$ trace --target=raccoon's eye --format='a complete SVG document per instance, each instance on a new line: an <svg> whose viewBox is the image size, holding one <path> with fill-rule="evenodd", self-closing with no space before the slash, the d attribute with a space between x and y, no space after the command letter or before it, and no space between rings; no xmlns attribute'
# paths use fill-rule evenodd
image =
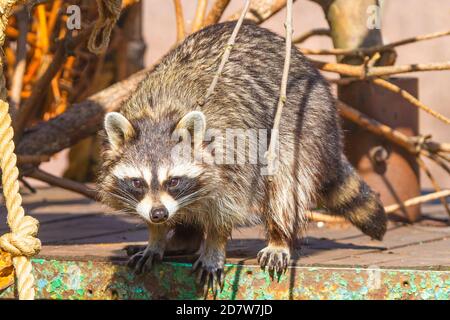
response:
<svg viewBox="0 0 450 320"><path fill-rule="evenodd" d="M140 179L134 178L136 179L131 179L131 184L134 189L142 189L144 186L144 184L142 180Z"/></svg>
<svg viewBox="0 0 450 320"><path fill-rule="evenodd" d="M180 182L180 178L170 178L172 179L168 180L167 185L168 188L174 188L178 186Z"/></svg>

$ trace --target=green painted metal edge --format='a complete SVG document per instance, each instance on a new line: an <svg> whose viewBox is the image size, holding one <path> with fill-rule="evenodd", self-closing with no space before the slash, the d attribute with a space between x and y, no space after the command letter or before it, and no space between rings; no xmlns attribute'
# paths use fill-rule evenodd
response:
<svg viewBox="0 0 450 320"><path fill-rule="evenodd" d="M227 264L225 270L225 287L216 298L229 300L240 299L343 299L347 300L372 299L427 299L450 300L450 270L395 269L310 266L299 266L290 268L285 275L273 280L268 273L255 266ZM144 276L136 276L122 264L110 262L88 261L64 261L48 259L32 259L36 281L36 299L204 299L200 289L196 286L194 278L191 274L191 265L185 263L165 262L156 266L152 272ZM14 298L14 288L10 287L0 293L0 298Z"/></svg>

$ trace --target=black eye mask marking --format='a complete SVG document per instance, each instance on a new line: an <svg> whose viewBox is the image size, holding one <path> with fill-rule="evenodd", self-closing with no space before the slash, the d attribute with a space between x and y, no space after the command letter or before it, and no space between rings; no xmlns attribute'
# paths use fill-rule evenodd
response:
<svg viewBox="0 0 450 320"><path fill-rule="evenodd" d="M197 180L197 179L186 177L172 177L165 181L164 185L167 191L174 199L178 199L188 195L198 190L199 188L199 184ZM171 179L175 178L178 180L176 186L172 187L168 187L171 185L169 183Z"/></svg>
<svg viewBox="0 0 450 320"><path fill-rule="evenodd" d="M123 179L118 179L117 182L117 186L119 189L124 191L129 194L133 197L138 201L142 200L144 196L148 191L148 186L145 180L141 178L125 178Z"/></svg>

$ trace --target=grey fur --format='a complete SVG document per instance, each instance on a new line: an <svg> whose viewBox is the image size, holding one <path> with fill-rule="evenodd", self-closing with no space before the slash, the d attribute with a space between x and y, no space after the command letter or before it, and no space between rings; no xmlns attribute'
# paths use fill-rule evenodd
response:
<svg viewBox="0 0 450 320"><path fill-rule="evenodd" d="M348 218L352 215L344 209L354 200L359 208L369 200L377 204L376 210L359 212L363 219L349 219L372 237L382 238L386 227L384 212L377 197L365 184L363 197L356 195L345 201L330 198L329 193L338 189L337 194L344 194L348 191L342 188L346 179L356 174L342 154L343 146L340 126L334 99L327 82L299 51L293 46L288 82L287 99L282 115L279 135L280 166L271 183L260 172L261 164L229 165L203 165L204 171L197 179L202 193L167 222L171 225L184 224L200 225L206 234L205 247L200 257L209 269L222 269L224 260L215 258L224 256L225 243L234 225L253 223L255 216L267 226L269 244L263 253L265 263L273 270L284 270L290 255L284 256L306 224L305 211L314 207L316 203L344 203L331 208ZM137 133L134 137L125 142L120 152L107 149L99 183L104 202L120 209L121 205L108 194L117 187L111 175L111 168L118 162L151 168L152 172L162 165L171 165L170 152L174 145L170 135L180 119L192 110L202 111L206 117L207 128L272 129L279 94L284 60L284 39L267 30L250 23L244 23L213 94L203 105L199 105L219 65L221 55L236 22L228 22L208 27L190 36L162 59L122 108L121 112L132 124ZM216 267L210 265L217 260Z"/></svg>

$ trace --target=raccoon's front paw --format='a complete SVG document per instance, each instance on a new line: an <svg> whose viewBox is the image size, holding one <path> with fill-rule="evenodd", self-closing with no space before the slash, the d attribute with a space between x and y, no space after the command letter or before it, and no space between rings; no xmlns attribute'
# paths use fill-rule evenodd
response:
<svg viewBox="0 0 450 320"><path fill-rule="evenodd" d="M201 255L197 261L193 265L193 273L196 273L196 282L203 287L205 296L208 292L210 288L214 295L214 297L217 293L222 291L224 282L224 255L220 254L212 255L205 256Z"/></svg>
<svg viewBox="0 0 450 320"><path fill-rule="evenodd" d="M289 264L290 258L290 252L289 248L285 247L272 246L268 246L259 252L257 256L257 260L263 270L267 266L270 272L272 273L276 271L279 274L285 272Z"/></svg>
<svg viewBox="0 0 450 320"><path fill-rule="evenodd" d="M147 247L146 249L133 255L129 260L127 264L129 268L133 269L134 273L138 275L144 272L149 272L155 262L162 260L163 254L162 250L159 250L152 248Z"/></svg>

